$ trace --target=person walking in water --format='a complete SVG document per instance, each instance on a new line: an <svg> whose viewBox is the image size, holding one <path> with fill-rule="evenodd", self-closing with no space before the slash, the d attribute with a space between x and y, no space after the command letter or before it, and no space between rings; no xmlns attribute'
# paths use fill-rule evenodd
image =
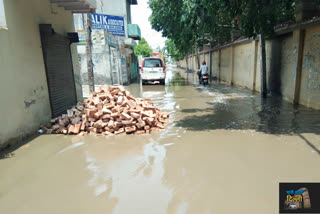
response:
<svg viewBox="0 0 320 214"><path fill-rule="evenodd" d="M208 74L208 66L206 65L206 61L203 61L202 64L201 68L200 66L199 75L199 82L200 80L202 75Z"/></svg>

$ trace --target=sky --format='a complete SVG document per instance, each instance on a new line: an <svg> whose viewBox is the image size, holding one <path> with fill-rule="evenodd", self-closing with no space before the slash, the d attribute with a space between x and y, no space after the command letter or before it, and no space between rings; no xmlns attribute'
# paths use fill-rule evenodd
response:
<svg viewBox="0 0 320 214"><path fill-rule="evenodd" d="M152 29L150 22L148 20L152 12L150 8L148 6L148 0L138 0L138 5L131 5L131 9L132 23L134 24L138 24L141 30L141 34L147 41L152 48L155 49L159 46L162 48L166 39L166 38L162 37L162 34Z"/></svg>

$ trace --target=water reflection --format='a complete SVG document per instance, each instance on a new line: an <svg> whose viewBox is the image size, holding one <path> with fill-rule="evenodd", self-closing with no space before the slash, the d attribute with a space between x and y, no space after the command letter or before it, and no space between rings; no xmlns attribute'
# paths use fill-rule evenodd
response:
<svg viewBox="0 0 320 214"><path fill-rule="evenodd" d="M67 213L85 214L90 212L99 214L112 213L167 214L220 213L260 213L265 214L274 213L278 199L275 195L278 191L278 184L283 181L292 182L298 181L315 182L320 180L319 164L320 164L319 112L299 106L295 108L289 103L277 98L260 99L260 95L244 89L214 84L208 87L185 85L147 85L133 84L128 87L134 96L149 98L162 110L170 113L170 122L163 132L138 136L104 137L86 136L81 138L73 136L43 135L33 141L28 149L19 149L13 157L0 160L0 206L4 213L35 213L45 210L49 213L60 213L62 208ZM60 206L51 206L52 202Z"/></svg>
<svg viewBox="0 0 320 214"><path fill-rule="evenodd" d="M163 164L166 157L166 147L149 138L151 142L144 144L146 141L140 138L144 143L138 143L139 138L130 141L130 149L127 148L128 144L126 142L124 147L117 145L108 145L108 151L104 151L104 157L99 159L97 153L99 149L90 148L86 153L86 159L88 163L88 169L91 174L88 185L93 188L93 194L98 197L105 192L107 197L116 201L112 213L165 213L168 205L172 197L172 191L162 183L164 172ZM152 203L156 198L158 206L156 210L153 210Z"/></svg>
<svg viewBox="0 0 320 214"><path fill-rule="evenodd" d="M234 129L247 130L253 129L257 131L274 134L314 133L320 134L320 111L315 110L301 106L295 106L290 103L285 101L280 97L270 97L266 99L263 99L257 94L252 95L248 90L224 86L222 85L214 84L207 88L199 87L198 90L208 95L212 99L207 102L211 107L207 108L186 108L181 111L187 113L204 112L205 114L198 116L188 116L178 122L177 125L186 128L194 130ZM202 125L203 120L207 122L206 126Z"/></svg>

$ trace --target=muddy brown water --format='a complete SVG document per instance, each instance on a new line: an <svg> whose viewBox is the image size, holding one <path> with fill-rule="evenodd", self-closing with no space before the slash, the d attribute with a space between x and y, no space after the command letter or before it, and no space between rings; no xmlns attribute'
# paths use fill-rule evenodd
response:
<svg viewBox="0 0 320 214"><path fill-rule="evenodd" d="M169 125L164 132L140 136L102 137L89 136L83 137L56 135L41 135L14 151L12 155L0 160L0 213L30 214L41 213L96 213L133 214L238 213L278 213L279 182L320 182L320 176L320 112L300 106L296 107L278 98L271 98L261 100L259 95L244 89L216 84L206 87L187 84L177 71L169 71L168 76L168 86L148 85L142 87L138 84L132 84L128 88L135 96L149 98L161 109L169 112L171 116Z"/></svg>

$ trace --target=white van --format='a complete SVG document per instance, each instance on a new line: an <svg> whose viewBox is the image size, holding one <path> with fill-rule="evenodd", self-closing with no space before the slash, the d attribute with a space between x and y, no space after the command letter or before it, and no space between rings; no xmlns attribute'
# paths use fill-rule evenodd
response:
<svg viewBox="0 0 320 214"><path fill-rule="evenodd" d="M142 64L141 70L140 71L140 75L142 80L142 84L144 84L148 82L149 81L156 83L157 82L164 85L165 84L166 72L164 63L162 59L161 58L157 58L152 57L148 58L144 58Z"/></svg>

